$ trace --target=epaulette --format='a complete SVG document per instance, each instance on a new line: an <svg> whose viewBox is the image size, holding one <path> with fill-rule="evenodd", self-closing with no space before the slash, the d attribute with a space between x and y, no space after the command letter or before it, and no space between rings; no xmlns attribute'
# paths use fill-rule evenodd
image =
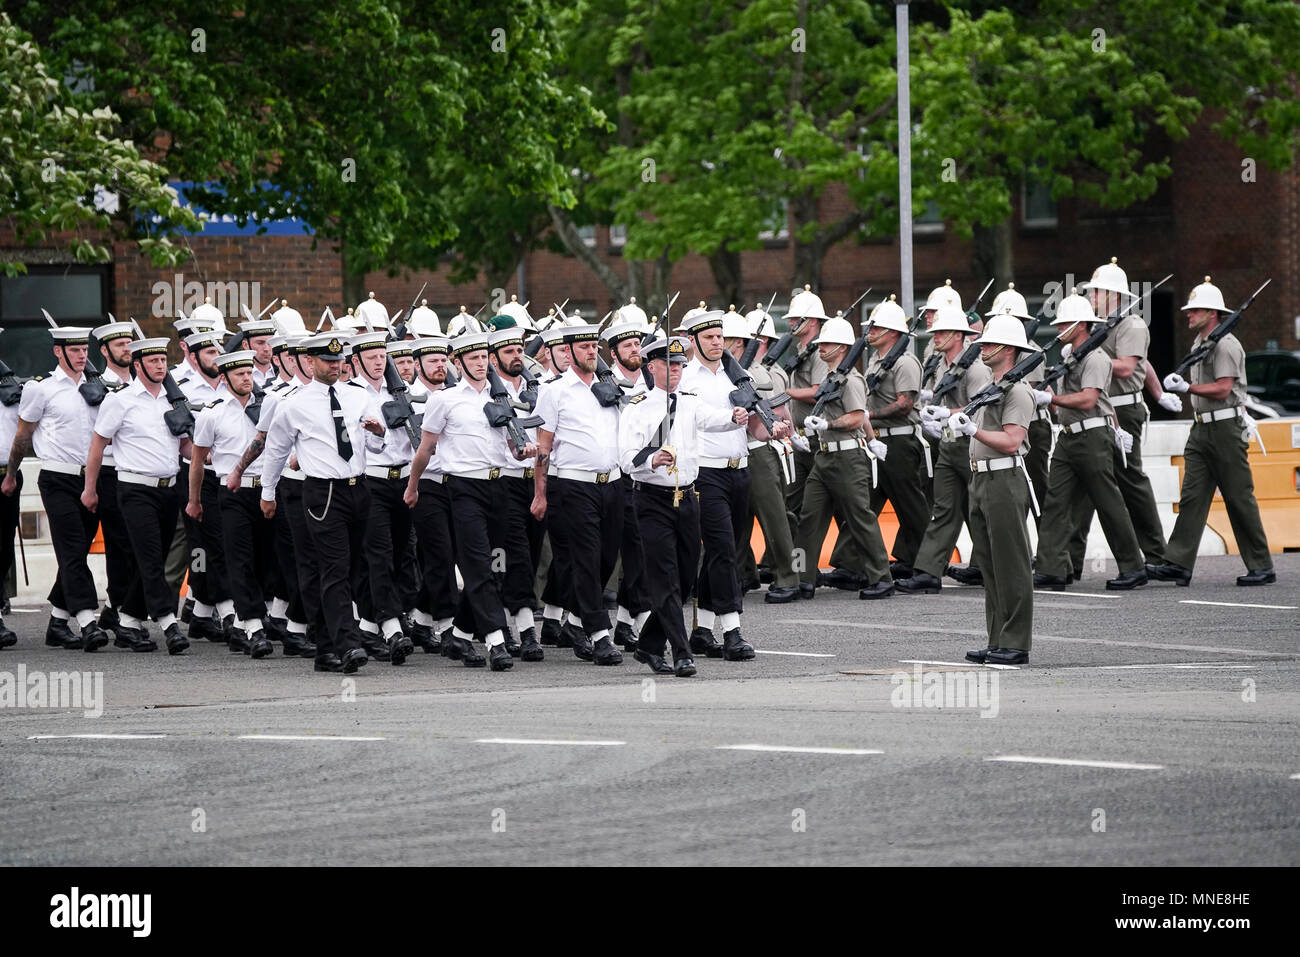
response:
<svg viewBox="0 0 1300 957"><path fill-rule="evenodd" d="M626 400L630 404L635 404L640 402L647 398L646 393L641 393L630 397Z"/></svg>
<svg viewBox="0 0 1300 957"><path fill-rule="evenodd" d="M364 390L367 387L355 379L350 379L346 384L350 386L360 388Z"/></svg>
<svg viewBox="0 0 1300 957"><path fill-rule="evenodd" d="M203 407L208 409L215 408L223 404L226 401L223 399L218 399L210 402L204 405Z"/></svg>
<svg viewBox="0 0 1300 957"><path fill-rule="evenodd" d="M678 395L685 395L696 396L699 394L695 392L687 390L678 390Z"/></svg>
<svg viewBox="0 0 1300 957"><path fill-rule="evenodd" d="M32 377L29 381L38 382L42 381L47 377L44 375L37 375Z"/></svg>
<svg viewBox="0 0 1300 957"><path fill-rule="evenodd" d="M557 381L562 378L562 374L555 374L550 378L545 380L542 384L549 384Z"/></svg>

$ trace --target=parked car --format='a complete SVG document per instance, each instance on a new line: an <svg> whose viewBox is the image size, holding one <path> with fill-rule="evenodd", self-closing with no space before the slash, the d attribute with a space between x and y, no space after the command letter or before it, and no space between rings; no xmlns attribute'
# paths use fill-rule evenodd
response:
<svg viewBox="0 0 1300 957"><path fill-rule="evenodd" d="M1273 409L1281 416L1300 414L1300 351L1295 352L1278 350L1247 353L1245 358L1248 395L1260 404Z"/></svg>

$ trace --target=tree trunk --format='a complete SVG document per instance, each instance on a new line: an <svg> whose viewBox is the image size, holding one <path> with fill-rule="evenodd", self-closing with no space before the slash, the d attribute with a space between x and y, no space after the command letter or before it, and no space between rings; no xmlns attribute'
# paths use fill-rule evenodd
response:
<svg viewBox="0 0 1300 957"><path fill-rule="evenodd" d="M364 274L359 272L355 273L350 269L350 259L345 242L340 242L341 283L343 302L339 315L345 315L348 307L354 307L363 301L365 297L364 282L365 278Z"/></svg>
<svg viewBox="0 0 1300 957"><path fill-rule="evenodd" d="M726 308L726 304L734 304L740 307L743 288L741 257L739 252L727 250L724 245L719 247L708 259L717 290L721 298L722 308Z"/></svg>
<svg viewBox="0 0 1300 957"><path fill-rule="evenodd" d="M1005 289L1008 282L1014 281L1014 269L1011 222L1009 220L992 226L975 225L973 232L972 270L982 287L989 277L996 277L994 289Z"/></svg>

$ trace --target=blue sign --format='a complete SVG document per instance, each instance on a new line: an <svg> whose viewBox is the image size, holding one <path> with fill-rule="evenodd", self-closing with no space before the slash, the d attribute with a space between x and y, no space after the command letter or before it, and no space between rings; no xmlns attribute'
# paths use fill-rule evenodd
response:
<svg viewBox="0 0 1300 957"><path fill-rule="evenodd" d="M291 201L285 196L283 213L289 214L281 218L261 220L250 217L242 227L234 215L208 213L202 206L188 198L188 191L196 187L194 182L174 181L168 184L177 191L180 204L189 208L196 213L206 213L210 218L199 232L182 231L189 235L218 236L293 235L310 235L315 232L305 221L292 215ZM219 183L203 184L202 188L215 193L225 192ZM268 191L275 189L268 184L263 184Z"/></svg>

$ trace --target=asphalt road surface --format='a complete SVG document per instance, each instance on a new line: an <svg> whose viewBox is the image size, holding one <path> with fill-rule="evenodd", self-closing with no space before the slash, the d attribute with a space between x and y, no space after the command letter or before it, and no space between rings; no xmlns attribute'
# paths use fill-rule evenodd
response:
<svg viewBox="0 0 1300 957"><path fill-rule="evenodd" d="M1242 569L1237 557L1200 559L1192 588L1155 583L1133 593L1105 593L1100 569L1064 593L1036 594L1032 665L1018 670L960 666L965 649L984 645L982 589L953 586L936 596L860 602L854 593L821 589L815 600L770 607L751 591L742 627L760 654L747 664L701 659L696 679L656 678L634 661L604 669L549 647L546 661L496 674L418 652L401 668L373 661L351 682L279 656L258 663L206 642L179 658L107 649L93 655L43 647L47 606L16 607L7 620L21 641L0 653L0 672L102 671L103 715L65 708L0 708L0 864L156 865L379 864L811 864L1296 865L1300 856L1300 555L1277 556L1278 585L1245 590L1232 583Z"/></svg>

